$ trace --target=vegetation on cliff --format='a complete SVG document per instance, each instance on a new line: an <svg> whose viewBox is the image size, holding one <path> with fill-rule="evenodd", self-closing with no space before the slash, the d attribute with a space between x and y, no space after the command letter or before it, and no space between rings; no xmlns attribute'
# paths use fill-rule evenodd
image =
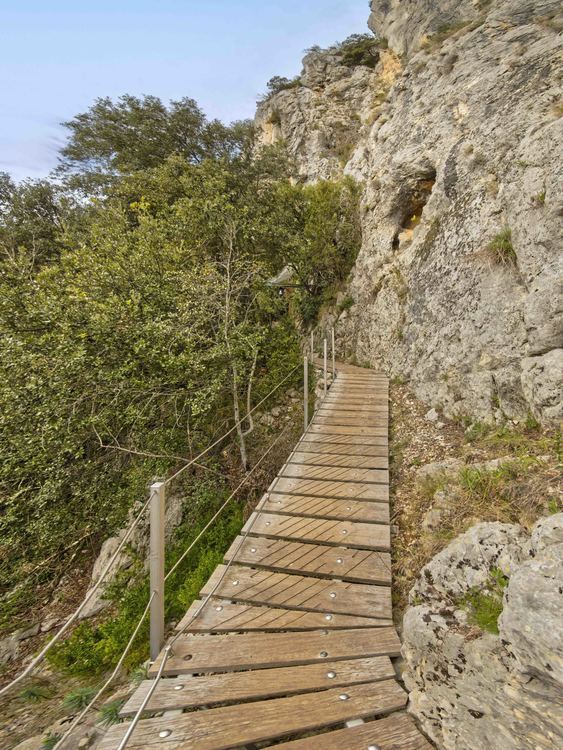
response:
<svg viewBox="0 0 563 750"><path fill-rule="evenodd" d="M124 96L116 102L104 98L66 124L71 132L56 180L13 184L5 174L0 181L0 435L4 457L0 471L0 588L3 599L1 629L14 628L39 590L48 597L63 573L91 558L105 538L123 525L132 504L145 496L147 482L170 471L225 431L299 362L298 317L289 315L290 301L266 282L286 264L294 266L304 284L300 294L317 299L349 268L357 247L357 195L349 182L312 186L289 185L292 168L281 147L254 151L251 124L209 122L190 98L165 106L159 99ZM250 466L265 435L249 420L210 459L210 468L226 475L226 487ZM188 514L193 525L215 506L224 489L217 486L203 510ZM298 384L298 372L287 388Z"/></svg>

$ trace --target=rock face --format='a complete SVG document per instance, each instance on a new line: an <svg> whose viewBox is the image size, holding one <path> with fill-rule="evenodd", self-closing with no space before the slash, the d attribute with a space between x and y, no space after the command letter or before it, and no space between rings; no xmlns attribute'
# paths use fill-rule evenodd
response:
<svg viewBox="0 0 563 750"><path fill-rule="evenodd" d="M376 68L343 66L334 49L307 55L300 85L270 97L258 110L256 122L262 143L284 137L304 179L313 180L346 172L363 183L363 243L347 292L356 302L337 325L340 347L392 375L409 379L417 396L449 417L468 416L475 420L522 419L530 413L546 424L563 417L561 378L563 370L563 306L560 293L563 190L556 165L561 163L562 108L558 78L562 20L559 0L373 0L370 27L391 46L381 50Z"/></svg>
<svg viewBox="0 0 563 750"><path fill-rule="evenodd" d="M403 654L406 664L405 683L410 692L410 710L417 716L423 728L439 747L449 750L554 750L563 744L563 708L561 702L563 687L563 594L560 587L563 576L563 513L537 522L530 537L518 526L495 523L480 523L454 541L425 567L411 594L411 605L405 613L403 625ZM470 591L483 588L497 568L508 577L499 624L499 635L483 632L468 623L468 611L459 603Z"/></svg>

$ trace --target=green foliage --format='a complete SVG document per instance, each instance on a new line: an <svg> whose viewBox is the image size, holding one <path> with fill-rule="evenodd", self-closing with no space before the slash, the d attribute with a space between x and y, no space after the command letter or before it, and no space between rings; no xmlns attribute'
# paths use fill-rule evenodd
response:
<svg viewBox="0 0 563 750"><path fill-rule="evenodd" d="M301 186L284 183L279 186L280 210L285 213L279 250L280 264L292 267L301 285L297 300L298 309L303 322L308 327L315 323L322 306L333 302L353 265L361 244L361 233L359 217L359 193L357 184L349 177L338 181L320 181L314 185Z"/></svg>
<svg viewBox="0 0 563 750"><path fill-rule="evenodd" d="M56 745L61 737L62 735L49 733L43 741L41 746L41 750L52 750Z"/></svg>
<svg viewBox="0 0 563 750"><path fill-rule="evenodd" d="M38 683L30 684L19 693L19 697L26 702L36 703L48 698L52 695L52 691L48 686Z"/></svg>
<svg viewBox="0 0 563 750"><path fill-rule="evenodd" d="M96 693L95 688L87 687L81 687L73 690L63 699L63 707L68 710L73 711L79 711L85 708L92 700Z"/></svg>
<svg viewBox="0 0 563 750"><path fill-rule="evenodd" d="M354 298L350 295L346 295L340 303L338 309L339 313L349 310L355 303Z"/></svg>
<svg viewBox="0 0 563 750"><path fill-rule="evenodd" d="M381 47L385 45L371 34L352 34L337 46L341 57L342 64L352 67L360 65L374 68L379 59L379 51Z"/></svg>
<svg viewBox="0 0 563 750"><path fill-rule="evenodd" d="M494 568L490 574L489 580L484 590L473 588L459 603L469 610L470 621L485 631L498 635L498 619L503 609L503 593L508 583L508 579L499 568Z"/></svg>
<svg viewBox="0 0 563 750"><path fill-rule="evenodd" d="M158 167L171 156L177 155L187 162L197 164L206 159L232 156L250 145L252 130L250 123L239 123L229 128L216 120L209 122L193 99L186 97L166 105L157 97L123 95L114 102L110 97L98 98L89 109L63 124L70 132L69 140L62 150L61 175L71 176L70 184L89 190L108 185L115 176Z"/></svg>
<svg viewBox="0 0 563 750"><path fill-rule="evenodd" d="M487 247L488 254L496 264L517 266L517 256L512 243L511 232L510 228L507 227L494 237Z"/></svg>
<svg viewBox="0 0 563 750"><path fill-rule="evenodd" d="M124 704L124 700L120 699L115 699L104 704L101 708L98 714L98 723L105 727L109 727L115 724L123 722L119 715L120 710Z"/></svg>
<svg viewBox="0 0 563 750"><path fill-rule="evenodd" d="M68 674L81 676L100 675L112 667L119 658L144 610L149 597L148 584L141 568L137 581L119 580L106 594L115 604L115 614L96 626L88 622L80 623L69 638L49 652L48 659L52 665ZM193 601L215 568L221 561L226 550L239 531L243 523L241 503L233 500L173 574L166 583L166 621L179 619ZM187 495L185 505L186 519L177 530L172 544L167 549L166 569L170 569L224 501L228 493L227 485L210 480L199 480L186 489ZM148 623L146 619L125 662L125 666L132 669L148 657Z"/></svg>
<svg viewBox="0 0 563 750"><path fill-rule="evenodd" d="M263 101L276 94L282 91L292 89L300 86L301 82L300 75L290 79L282 76L273 76L267 83L267 91L262 100Z"/></svg>

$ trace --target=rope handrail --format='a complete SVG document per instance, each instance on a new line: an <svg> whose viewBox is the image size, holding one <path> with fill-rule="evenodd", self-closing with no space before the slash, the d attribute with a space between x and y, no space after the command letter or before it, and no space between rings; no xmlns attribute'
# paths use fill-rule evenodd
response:
<svg viewBox="0 0 563 750"><path fill-rule="evenodd" d="M85 597L77 608L57 632L25 668L21 673L0 689L0 698L31 673L44 659L49 650L53 647L76 620L99 588L104 580L140 521L151 500L149 496L128 528L124 536L94 585L87 593ZM204 456L232 433L257 409L290 378L301 365L299 363L280 381L251 409L236 422L230 429L164 481L163 484L167 485L189 467L195 464Z"/></svg>
<svg viewBox="0 0 563 750"><path fill-rule="evenodd" d="M129 725L126 733L118 746L117 750L123 750L126 746L143 714L159 683L169 657L173 653L172 649L174 644L185 632L191 623L198 617L223 581L235 558L240 548L248 536L261 511L260 503L256 509L256 513L249 523L242 537L233 554L216 582L201 604L184 625L166 646L163 651L161 664L157 673L138 710ZM205 528L208 528L220 513L234 497L258 467L286 433L290 425L286 425L264 453L223 504ZM201 532L185 551L182 556L168 573L166 579L170 576L180 563L201 537L203 532Z"/></svg>
<svg viewBox="0 0 563 750"><path fill-rule="evenodd" d="M100 697L107 689L118 673L148 613L156 592L153 591L140 618L113 671L106 681L80 713L73 720L65 732L57 741L51 750L61 750L63 744L97 701Z"/></svg>

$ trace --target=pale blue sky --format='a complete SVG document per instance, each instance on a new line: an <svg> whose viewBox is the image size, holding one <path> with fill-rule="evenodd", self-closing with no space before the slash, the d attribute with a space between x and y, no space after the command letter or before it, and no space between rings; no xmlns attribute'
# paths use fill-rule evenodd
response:
<svg viewBox="0 0 563 750"><path fill-rule="evenodd" d="M265 82L274 75L292 76L299 72L303 50L314 44L325 46L352 33L365 32L369 9L367 0L142 0L0 0L0 171L9 171L16 179L45 176L56 163L57 151L65 136L59 123L86 109L97 96L116 97L124 93L156 95L166 100L188 96L195 98L209 116L229 121L253 116L257 96L265 90Z"/></svg>

